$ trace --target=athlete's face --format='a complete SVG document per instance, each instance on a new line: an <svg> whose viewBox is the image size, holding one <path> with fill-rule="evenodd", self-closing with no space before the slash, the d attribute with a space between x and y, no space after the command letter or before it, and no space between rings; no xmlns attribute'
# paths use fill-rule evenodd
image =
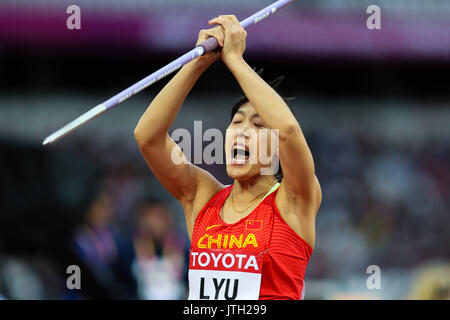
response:
<svg viewBox="0 0 450 320"><path fill-rule="evenodd" d="M278 163L278 135L276 130L271 130L258 114L251 104L247 102L235 114L227 130L225 144L225 150L227 169L227 173L232 179L243 180L247 180L257 175L274 174L278 168L274 168Z"/></svg>

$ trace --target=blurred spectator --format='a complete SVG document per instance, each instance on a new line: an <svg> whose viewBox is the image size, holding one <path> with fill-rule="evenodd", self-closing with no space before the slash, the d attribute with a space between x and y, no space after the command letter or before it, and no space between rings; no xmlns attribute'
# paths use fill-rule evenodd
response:
<svg viewBox="0 0 450 320"><path fill-rule="evenodd" d="M187 266L185 263L185 246L184 237L178 234L172 222L170 212L164 203L156 199L147 199L139 205L137 221L137 227L134 240L137 258L137 272L140 277L139 290L141 299L168 299L172 300L185 298L185 292L186 288L184 282Z"/></svg>
<svg viewBox="0 0 450 320"><path fill-rule="evenodd" d="M409 296L406 298L417 300L450 300L450 263L428 263L418 270L417 275L413 281L412 289Z"/></svg>
<svg viewBox="0 0 450 320"><path fill-rule="evenodd" d="M132 266L135 256L131 238L122 235L115 231L110 225L112 217L111 196L107 191L101 191L95 199L89 208L85 218L85 222L77 231L74 239L75 251L84 263L94 275L97 281L107 289L113 298L130 299L135 299L137 296L137 284L132 272Z"/></svg>
<svg viewBox="0 0 450 320"><path fill-rule="evenodd" d="M65 283L65 273L60 271L54 260L48 257L40 255L32 256L28 256L0 255L0 300L8 298L17 300L58 299L62 299L62 284Z"/></svg>

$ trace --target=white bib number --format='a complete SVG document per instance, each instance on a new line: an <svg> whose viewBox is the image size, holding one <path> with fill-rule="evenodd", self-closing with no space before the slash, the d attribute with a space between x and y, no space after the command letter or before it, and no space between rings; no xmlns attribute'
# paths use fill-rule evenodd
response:
<svg viewBox="0 0 450 320"><path fill-rule="evenodd" d="M217 300L258 300L259 296L261 279L261 274L254 273L230 271L200 270L189 270L189 300L196 300L206 299Z"/></svg>
<svg viewBox="0 0 450 320"><path fill-rule="evenodd" d="M213 252L209 251L191 251L190 257L189 278L189 300L258 300L260 291L262 266L262 256L249 255L244 253L232 253L219 250Z"/></svg>

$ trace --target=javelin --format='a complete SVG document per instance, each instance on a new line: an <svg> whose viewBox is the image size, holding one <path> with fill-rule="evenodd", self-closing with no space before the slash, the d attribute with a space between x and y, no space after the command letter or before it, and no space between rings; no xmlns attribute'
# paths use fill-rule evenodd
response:
<svg viewBox="0 0 450 320"><path fill-rule="evenodd" d="M210 37L193 49L167 65L126 89L104 102L96 106L44 139L43 146L54 142L73 131L129 98L170 74L179 69L183 66L196 58L216 49L218 45L217 41L214 37ZM241 26L244 28L257 23L274 13L281 8L296 0L279 0L240 22Z"/></svg>

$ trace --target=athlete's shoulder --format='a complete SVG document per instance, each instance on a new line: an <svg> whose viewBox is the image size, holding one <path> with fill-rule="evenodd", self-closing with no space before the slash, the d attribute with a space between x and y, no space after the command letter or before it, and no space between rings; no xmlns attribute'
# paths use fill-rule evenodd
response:
<svg viewBox="0 0 450 320"><path fill-rule="evenodd" d="M202 209L197 212L200 212L209 207L213 207L220 206L224 199L227 195L232 187L232 185L222 185L218 188L206 190L202 190L197 191L201 193L204 191L204 193L199 195L200 198L203 198L199 203L200 208Z"/></svg>
<svg viewBox="0 0 450 320"><path fill-rule="evenodd" d="M193 229L198 216L202 212L208 207L217 202L217 200L227 187L214 178L209 173L205 171L205 172L213 178L211 179L200 179L201 182L199 183L193 200L189 209L189 215L188 229Z"/></svg>

